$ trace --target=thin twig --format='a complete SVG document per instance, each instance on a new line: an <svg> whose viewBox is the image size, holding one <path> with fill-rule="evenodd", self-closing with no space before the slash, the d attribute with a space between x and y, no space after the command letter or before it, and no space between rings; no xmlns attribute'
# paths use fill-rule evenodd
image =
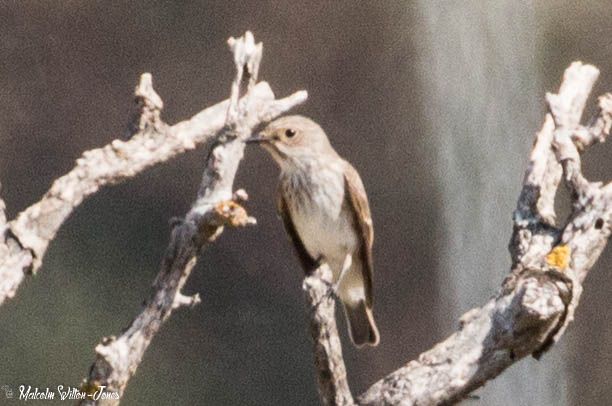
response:
<svg viewBox="0 0 612 406"><path fill-rule="evenodd" d="M129 380L136 370L151 340L174 309L183 305L192 306L200 301L199 296L188 297L180 293L204 246L215 239L226 225L235 227L255 223L238 202L247 198L244 191L232 192L234 177L243 154L244 141L250 134L253 127L261 122L263 117L269 117L271 109L280 113L305 100L306 94L300 91L287 99L276 101L271 93L263 99L258 90L261 85L255 85L262 48L260 44L255 44L251 33L247 32L242 38L229 40L236 64L236 76L232 85L232 96L223 111L217 111L224 119L223 131L219 133L208 157L198 197L183 220L175 222L160 270L153 284L151 296L146 301L143 309L125 332L118 338L104 339L96 348L96 359L82 388L92 395L104 387L104 392L122 395ZM90 396L82 404L94 404L115 405L119 403L119 397L96 401ZM244 97L238 98L244 75L250 76ZM181 136L179 131L174 136Z"/></svg>
<svg viewBox="0 0 612 406"><path fill-rule="evenodd" d="M140 112L132 126L133 135L128 141L116 140L101 148L86 151L77 159L75 168L56 180L40 201L27 208L8 224L8 228L0 227L0 306L8 298L12 298L26 276L37 271L40 267L48 246L65 220L82 201L98 191L101 187L118 183L131 178L149 167L166 161L220 136L225 131L226 119L231 100L226 100L202 111L190 119L169 127L160 118L163 103L153 88L150 74L144 73L136 90L136 97ZM306 91L300 91L284 99L276 100L267 82L252 82L247 109L254 113L246 116L244 125L251 128L260 122L268 121L306 99ZM231 198L231 192L227 191L226 201Z"/></svg>
<svg viewBox="0 0 612 406"><path fill-rule="evenodd" d="M457 331L449 337L404 366L374 384L356 400L358 405L435 405L456 403L524 357L531 355L538 358L557 341L571 322L582 291L582 283L608 242L612 218L612 182L604 187L597 183L588 182L582 174L579 152L585 147L604 140L612 125L612 95L600 97L600 111L589 127L580 126L581 115L598 73L595 67L576 62L567 69L559 93L547 96L550 112L537 136L514 215L514 228L509 248L513 261L511 273L504 281L501 290L486 305L463 314ZM340 345L333 345L338 340L337 333L328 327L329 308L313 304L310 310L312 334L317 341L314 348L329 352L323 355L317 353L314 359L332 359L338 370L344 370ZM341 392L346 385L343 375L334 376L326 363L316 362L319 390L326 405L341 405L344 400L328 395L334 391ZM554 205L558 184L563 179L572 193L574 212L562 227L556 226Z"/></svg>

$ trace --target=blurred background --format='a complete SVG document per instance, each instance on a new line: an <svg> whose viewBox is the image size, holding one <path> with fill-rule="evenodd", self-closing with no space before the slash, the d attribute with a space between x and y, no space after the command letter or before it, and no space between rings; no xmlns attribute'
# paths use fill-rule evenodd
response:
<svg viewBox="0 0 612 406"><path fill-rule="evenodd" d="M229 96L233 65L225 40L251 29L265 48L260 74L280 97L307 88L310 100L294 112L311 116L323 126L337 150L359 169L370 198L375 228L375 313L383 340L376 349L354 350L340 325L351 388L355 395L455 331L458 316L489 299L508 271L511 218L534 137L544 119L544 92L557 90L564 70L576 59L595 64L602 72L593 96L612 90L612 8L601 0L514 1L500 0L359 2L349 1L179 1L6 1L0 2L0 178L10 219L42 196L54 179L69 171L82 152L124 136L133 106L133 90L142 72L152 72L155 87L165 103L163 118L172 125ZM186 287L187 293L200 292L202 305L175 312L152 343L124 395L123 405L312 405L318 402L298 264L273 207L277 168L264 151L249 148L235 184L249 191L248 211L259 220L256 227L227 231L204 252ZM66 222L49 249L40 273L27 279L14 298L0 307L0 384L37 386L78 385L94 359L94 348L103 336L119 335L137 313L155 275L168 240L170 217L184 215L197 194L207 148L203 147L144 173L124 184L105 189L83 203ZM603 405L612 397L612 359L611 280L607 272L612 250L607 249L589 276L576 319L562 340L539 361L527 358L475 393L480 398L464 401L469 405ZM584 164L589 179L609 181L612 174L609 144L588 150ZM591 98L587 116L595 111L595 97Z"/></svg>

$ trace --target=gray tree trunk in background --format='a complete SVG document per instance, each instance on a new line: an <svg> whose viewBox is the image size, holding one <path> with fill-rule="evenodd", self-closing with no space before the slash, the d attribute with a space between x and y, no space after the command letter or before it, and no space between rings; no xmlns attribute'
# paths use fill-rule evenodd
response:
<svg viewBox="0 0 612 406"><path fill-rule="evenodd" d="M544 98L537 84L536 53L536 23L534 6L528 1L487 1L435 2L420 0L417 20L419 36L422 40L417 61L421 68L422 88L427 89L423 110L430 127L431 142L436 146L436 181L441 191L443 218L439 220L440 262L438 290L441 313L439 319L441 330L450 334L459 316L464 312L482 303L496 290L504 276L499 270L509 269L510 259L507 247L511 233L511 217L526 164L526 159L543 114ZM567 372L563 359L564 347L562 343L538 362L532 359L525 360L476 393L482 400L469 404L522 405L568 405Z"/></svg>

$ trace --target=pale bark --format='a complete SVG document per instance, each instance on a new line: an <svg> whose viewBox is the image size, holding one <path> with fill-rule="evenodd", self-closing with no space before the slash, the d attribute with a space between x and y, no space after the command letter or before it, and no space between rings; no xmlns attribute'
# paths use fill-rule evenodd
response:
<svg viewBox="0 0 612 406"><path fill-rule="evenodd" d="M580 151L605 140L612 124L612 94L600 97L598 114L586 127L580 124L583 108L599 73L595 67L575 62L566 72L559 93L546 95L549 110L532 151L514 216L514 227L509 248L513 266L501 288L488 303L463 315L457 331L441 343L373 385L359 397L353 398L349 387L334 315L334 303L329 269L324 265L305 278L304 287L313 340L318 389L324 405L431 405L456 403L525 356L539 357L558 340L572 320L582 292L582 283L609 240L612 207L612 183L604 185L587 181L581 171ZM198 303L201 298L183 296L181 291L203 247L217 237L225 226L240 226L255 223L239 203L247 198L244 191L233 192L233 181L244 150L244 140L258 124L271 120L307 99L304 90L277 101L266 82L256 83L262 48L248 32L242 38L229 40L237 70L229 99L203 111L189 120L168 127L161 119L162 100L153 89L151 76L144 73L135 93L141 110L134 121L132 138L127 141L115 140L110 145L84 153L72 171L57 180L41 200L7 223L3 203L0 198L0 304L14 295L25 276L39 268L47 248L63 222L83 200L103 187L128 179L145 169L213 139L198 197L185 217L173 224L169 243L150 296L128 329L118 337L105 338L96 348L96 358L82 387L90 394L104 386L106 392L123 393L152 339L175 308ZM556 224L554 204L561 179L572 193L573 213L563 224ZM104 399L100 404L119 404L119 399ZM83 403L96 403L89 397Z"/></svg>
<svg viewBox="0 0 612 406"><path fill-rule="evenodd" d="M189 297L182 295L181 290L190 274L204 246L215 239L223 230L224 226L242 226L256 223L239 203L247 198L243 190L233 193L233 183L245 146L244 140L248 138L256 125L272 119L307 99L304 90L282 100L276 100L268 86L256 85L258 71L262 53L262 43L255 44L252 34L248 32L239 39L230 38L229 44L234 56L236 75L231 88L231 95L228 103L224 103L215 116L208 117L200 123L205 126L212 121L224 122L215 135L215 141L207 160L199 193L189 212L173 225L169 243L159 272L153 284L151 296L146 300L143 309L124 333L117 338L105 338L96 348L96 359L82 388L93 397L84 400L84 404L117 405L121 398L111 398L97 401L91 400L103 385L106 393L113 392L121 396L129 380L136 370L151 340L174 309L184 305L192 306L200 302L199 296ZM190 126L182 124L173 135L180 136L182 130L190 131ZM150 127L145 124L141 129Z"/></svg>
<svg viewBox="0 0 612 406"><path fill-rule="evenodd" d="M455 403L500 374L512 364L529 355L538 358L559 339L571 321L582 292L582 283L606 245L610 234L612 206L612 184L589 183L581 173L580 153L584 148L603 141L608 136L612 122L612 95L607 94L599 99L600 111L588 127L579 124L583 109L599 72L595 67L576 62L566 70L559 94L547 94L549 110L530 156L530 160L514 215L514 227L509 248L513 262L511 271L497 294L483 307L471 310L461 317L458 330L449 337L404 366L374 384L355 401L360 405L434 405ZM344 366L333 319L324 319L332 304L322 300L312 312L311 326L325 328L326 334L313 328L313 337L317 342L314 348L328 350L315 358L334 360L333 368L322 362L316 362L320 395L326 405L351 405L351 396L342 373ZM563 225L556 225L554 205L557 189L562 177L572 194L573 213ZM309 289L320 289L318 295L324 297L329 285L309 283ZM347 394L338 398L338 392Z"/></svg>
<svg viewBox="0 0 612 406"><path fill-rule="evenodd" d="M151 74L143 74L140 83L135 92L140 111L133 124L134 133L129 140L117 139L103 147L84 152L76 161L76 166L65 175L55 180L41 200L24 210L13 220L6 223L4 219L4 203L0 198L0 306L8 298L13 297L26 275L34 273L39 269L48 246L65 220L84 199L97 192L101 187L118 183L131 178L146 169L220 137L227 137L230 132L225 126L231 100L226 100L204 110L188 120L169 126L161 120L162 100L153 89ZM241 124L251 128L281 114L306 98L306 92L301 91L285 99L276 100L270 86L265 82L256 83L251 81L251 89L246 108L250 111ZM225 185L222 189L223 199L231 200L231 190ZM231 183L234 178L223 173L222 182ZM233 97L237 100L240 88L232 89ZM242 153L242 147L235 143L234 152ZM240 104L247 103L244 97Z"/></svg>
<svg viewBox="0 0 612 406"><path fill-rule="evenodd" d="M257 83L257 75L262 54L262 45L255 43L251 32L238 39L231 38L228 42L234 58L236 72L229 99L204 110L188 120L170 127L161 120L162 100L153 88L151 74L143 74L135 94L140 109L134 120L129 141L115 140L105 147L85 152L70 172L56 180L40 201L20 213L14 221L5 222L4 201L0 201L0 304L13 296L26 275L34 272L40 267L47 248L64 221L83 200L103 187L131 178L143 170L210 141L214 142L207 160L201 187L196 200L183 219L173 223L170 241L150 295L140 313L121 336L106 338L96 347L96 358L81 389L91 395L104 386L104 393L122 394L130 378L135 372L151 340L174 309L183 305L194 305L200 301L199 296L187 297L180 292L204 246L215 239L223 230L224 226L242 226L256 223L239 203L247 198L243 189L233 193L233 181L244 150L244 140L249 137L254 127L271 120L306 100L307 92L300 91L286 98L277 100L266 82ZM95 402L90 395L83 403L118 404L120 399L108 398Z"/></svg>
<svg viewBox="0 0 612 406"><path fill-rule="evenodd" d="M305 278L303 285L310 323L310 331L313 341L313 349L318 391L324 405L353 405L354 401L349 388L346 370L342 355L341 344L335 320L335 304L332 287L332 272L325 263Z"/></svg>

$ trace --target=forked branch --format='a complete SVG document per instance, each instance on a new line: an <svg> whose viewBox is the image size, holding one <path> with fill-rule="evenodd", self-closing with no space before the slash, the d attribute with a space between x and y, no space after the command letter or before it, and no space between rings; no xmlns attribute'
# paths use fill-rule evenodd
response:
<svg viewBox="0 0 612 406"><path fill-rule="evenodd" d="M512 260L511 271L498 292L487 304L463 314L456 332L430 350L379 381L355 400L350 391L334 316L334 303L329 292L330 272L325 265L306 278L304 284L314 348L318 388L324 405L434 405L455 403L525 356L539 357L558 340L572 320L582 292L582 283L606 245L610 234L612 216L612 184L590 183L582 173L580 152L606 139L612 126L612 95L606 94L599 99L600 112L586 125L581 124L582 112L599 72L592 66L576 62L567 69L559 93L546 95L549 109L532 151L515 212L513 230L509 248ZM162 100L153 88L151 75L144 74L136 91L139 112L133 121L131 138L127 141L116 140L107 146L84 153L72 171L56 180L43 198L10 221L5 217L4 203L0 198L0 303L13 296L27 274L35 272L40 266L47 248L64 221L83 200L103 187L132 177L143 170L208 141L214 140L204 171L201 187L193 206L183 219L174 222L169 244L151 292L141 312L121 336L106 338L96 347L96 358L83 385L88 395L83 402L116 405L120 400L112 397L95 400L93 395L104 386L104 392L122 394L152 339L175 308L196 305L201 298L184 296L181 291L204 246L215 239L226 226L242 226L254 223L240 203L247 198L244 191L233 192L234 177L244 150L244 140L258 124L272 119L307 99L303 90L278 101L266 82L256 83L262 49L248 31L243 37L228 41L234 56L236 72L229 99L201 112L189 120L170 126L161 120ZM563 224L557 224L554 206L558 185L563 180L572 193L573 213Z"/></svg>
<svg viewBox="0 0 612 406"><path fill-rule="evenodd" d="M586 101L599 72L595 67L576 62L566 70L559 93L547 95L549 110L532 151L514 217L514 226L509 248L513 262L510 274L504 281L500 290L488 303L463 315L456 332L414 360L374 384L355 401L360 405L435 405L455 403L500 374L512 364L529 355L538 358L558 340L572 320L582 292L582 283L608 242L612 217L612 182L605 186L587 181L581 170L580 153L585 148L606 139L612 125L612 95L606 94L599 99L599 112L587 127L579 124ZM330 373L330 367L318 359L334 359L335 370L345 370L335 328L328 328L332 320L328 309L319 305L310 307L312 333L317 351L326 350L326 354L315 354L319 391L326 405L352 405L352 398L342 374ZM573 213L564 224L556 225L554 205L559 183L562 179L572 193ZM329 285L309 283L305 288L319 291L317 295L324 295Z"/></svg>
<svg viewBox="0 0 612 406"><path fill-rule="evenodd" d="M305 100L307 94L303 91L281 100L276 100L268 86L257 85L257 74L263 46L255 43L251 32L238 39L230 39L229 44L234 56L236 75L232 85L230 99L216 113L226 121L215 135L215 142L208 157L200 190L194 204L184 218L174 223L169 243L159 272L153 284L151 294L140 313L125 332L117 338L105 338L96 348L96 358L82 387L88 396L82 404L116 405L129 380L136 370L151 340L174 309L184 305L194 305L200 301L199 296L191 297L184 296L181 291L203 248L220 234L225 226L242 226L255 223L240 204L247 197L243 190L233 193L234 178L243 154L244 142L256 125L273 118ZM143 103L143 115L151 119L139 120L139 130L154 134L166 127L162 124L154 124L157 116L148 110L161 104L160 98L156 103ZM189 124L179 124L173 136L181 137L181 130L189 130ZM103 393L119 394L119 396L96 400L96 393ZM201 121L201 125L208 125L207 120L220 120L215 116ZM149 88L148 82L138 88ZM150 80L144 75L144 81Z"/></svg>

